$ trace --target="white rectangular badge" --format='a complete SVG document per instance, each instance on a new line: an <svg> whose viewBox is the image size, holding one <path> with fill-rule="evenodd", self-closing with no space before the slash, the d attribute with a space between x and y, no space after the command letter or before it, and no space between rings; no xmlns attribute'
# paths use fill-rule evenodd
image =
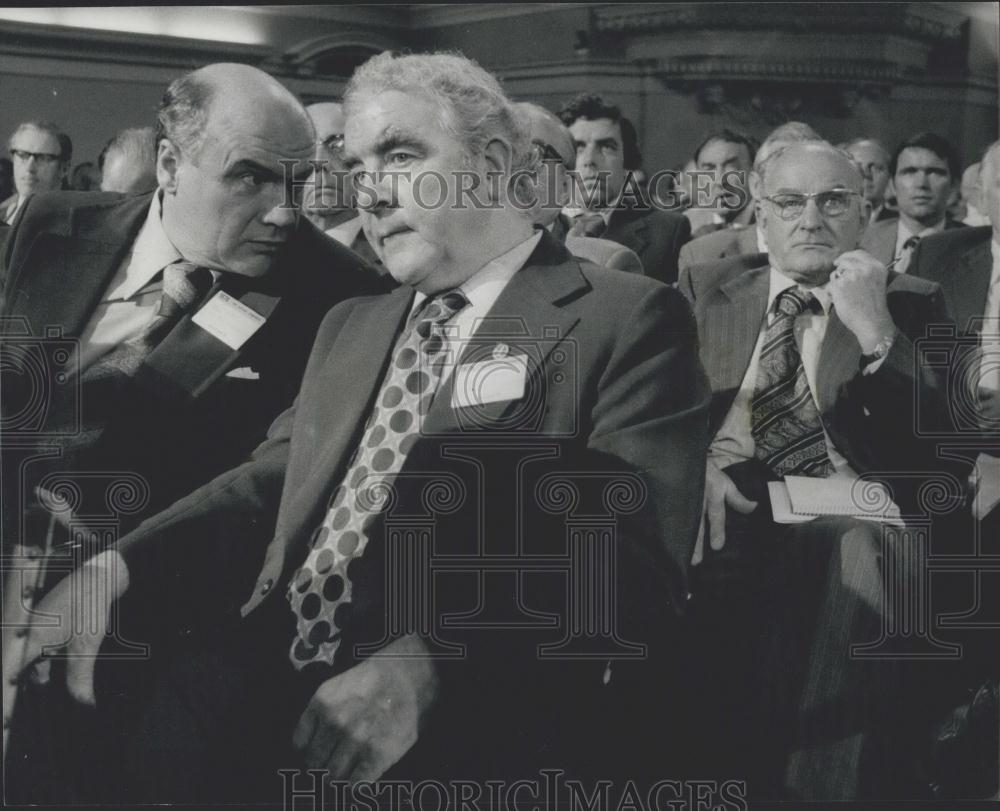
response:
<svg viewBox="0 0 1000 811"><path fill-rule="evenodd" d="M192 317L192 321L231 348L237 350L266 322L266 318L223 291L219 291Z"/></svg>
<svg viewBox="0 0 1000 811"><path fill-rule="evenodd" d="M456 369L452 399L452 408L476 406L493 402L517 400L524 397L527 373L527 356L522 354L491 358L483 361L459 365Z"/></svg>

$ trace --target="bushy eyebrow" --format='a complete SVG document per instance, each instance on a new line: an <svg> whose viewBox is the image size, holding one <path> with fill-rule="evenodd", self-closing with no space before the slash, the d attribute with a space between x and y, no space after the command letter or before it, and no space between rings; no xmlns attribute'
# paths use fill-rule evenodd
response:
<svg viewBox="0 0 1000 811"><path fill-rule="evenodd" d="M615 148L619 147L618 141L614 138L605 138L596 140L596 145L601 148L611 147ZM574 146L578 149L585 146L587 142L575 139L574 140Z"/></svg>
<svg viewBox="0 0 1000 811"><path fill-rule="evenodd" d="M373 153L380 158L394 149L405 147L421 152L426 151L426 142L418 135L401 127L395 126L389 126L378 136L372 148ZM348 147L344 157L345 165L350 168L356 166L360 163L360 158L353 154Z"/></svg>
<svg viewBox="0 0 1000 811"><path fill-rule="evenodd" d="M227 175L235 175L250 171L257 173L272 180L279 181L283 181L284 177L282 173L269 166L260 163L252 159L247 158L236 161L227 171Z"/></svg>

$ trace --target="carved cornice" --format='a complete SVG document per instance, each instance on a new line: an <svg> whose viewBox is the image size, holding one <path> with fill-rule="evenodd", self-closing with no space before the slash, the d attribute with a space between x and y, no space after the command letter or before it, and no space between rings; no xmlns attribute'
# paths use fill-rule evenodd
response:
<svg viewBox="0 0 1000 811"><path fill-rule="evenodd" d="M937 42L958 42L964 37L965 16L940 7L916 3L797 3L704 3L607 5L593 10L594 29L599 33L616 34L645 34L694 30L764 30L768 31L893 34Z"/></svg>
<svg viewBox="0 0 1000 811"><path fill-rule="evenodd" d="M871 82L880 84L898 81L903 78L903 71L899 65L881 60L864 60L838 61L831 59L789 61L740 57L695 57L663 60L650 60L649 66L652 72L665 80L679 79L700 81L716 79L758 81L797 82L801 81L842 83L847 82Z"/></svg>

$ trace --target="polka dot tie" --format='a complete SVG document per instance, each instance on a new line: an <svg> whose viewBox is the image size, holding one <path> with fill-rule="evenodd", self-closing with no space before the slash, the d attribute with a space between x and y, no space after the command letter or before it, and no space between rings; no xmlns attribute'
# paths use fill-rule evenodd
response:
<svg viewBox="0 0 1000 811"><path fill-rule="evenodd" d="M443 373L447 342L440 328L468 303L460 291L451 291L425 301L423 310L412 317L409 330L402 333L362 437L341 483L333 492L325 518L314 534L308 556L289 584L288 598L297 619L297 632L289 655L297 670L313 662L333 663L344 629L350 621L352 593L349 564L362 554L368 541L368 530L385 504L394 479L420 434L420 427Z"/></svg>

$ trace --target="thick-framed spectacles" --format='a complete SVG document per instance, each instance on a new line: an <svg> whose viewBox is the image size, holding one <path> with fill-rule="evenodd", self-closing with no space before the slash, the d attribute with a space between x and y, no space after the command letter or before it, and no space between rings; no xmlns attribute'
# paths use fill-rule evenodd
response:
<svg viewBox="0 0 1000 811"><path fill-rule="evenodd" d="M817 208L822 216L832 218L843 216L850 208L854 197L861 197L860 193L849 189L835 189L806 194L792 193L783 193L762 198L770 203L776 210L781 218L788 221L795 220L802 216L810 199L815 200Z"/></svg>
<svg viewBox="0 0 1000 811"><path fill-rule="evenodd" d="M50 165L62 159L61 154L43 153L39 153L16 149L11 149L10 153L13 158L26 162L33 157L38 163L43 164Z"/></svg>

